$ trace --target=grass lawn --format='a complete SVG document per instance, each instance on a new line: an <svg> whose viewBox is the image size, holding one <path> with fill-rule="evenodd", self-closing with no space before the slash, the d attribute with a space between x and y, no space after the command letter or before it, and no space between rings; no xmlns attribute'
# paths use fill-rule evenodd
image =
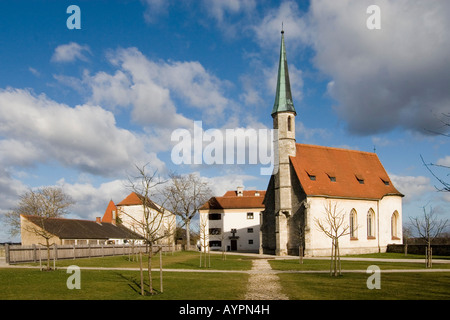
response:
<svg viewBox="0 0 450 320"><path fill-rule="evenodd" d="M371 265L377 265L381 270L392 269L425 269L425 266L423 262L412 263L412 262L364 261L355 261L341 260L341 270L366 270ZM318 260L310 259L304 259L302 264L300 264L298 259L281 260L268 260L274 270L312 270L317 271L324 270L326 271L330 269L330 259L324 259ZM441 264L435 263L433 265L433 269L450 269L450 264Z"/></svg>
<svg viewBox="0 0 450 320"><path fill-rule="evenodd" d="M163 268L170 269L186 269L203 270L207 269L226 270L250 270L252 265L252 257L233 255L227 255L224 261L221 254L211 254L209 259L207 259L207 268L204 267L204 257L202 254L202 267L200 267L200 253L191 251L187 252L178 252L162 254L162 261ZM137 256L111 256L107 257L59 260L56 263L57 267L66 267L72 265L76 265L80 267L92 267L115 268L140 268ZM159 254L152 257L152 268L159 268ZM143 267L146 268L148 263L148 259L147 255L143 255ZM29 265L39 265L37 262ZM51 261L51 266L53 266L53 261Z"/></svg>
<svg viewBox="0 0 450 320"><path fill-rule="evenodd" d="M233 300L242 299L245 291L248 275L239 273L221 273L220 275L212 273L200 273L166 272L163 275L164 292L161 294L140 296L140 282L139 271L81 270L81 289L75 289L69 290L65 284L70 275L64 270L59 270L48 272L35 269L0 269L0 300L12 299L17 300L69 300L73 299L82 300L88 299L121 300L198 300L218 299ZM154 272L153 285L155 290L159 292L159 272ZM148 290L148 280L145 280L146 290Z"/></svg>
<svg viewBox="0 0 450 320"><path fill-rule="evenodd" d="M366 283L369 275L358 273L346 273L338 277L332 277L328 274L279 274L281 284L283 288L283 292L288 295L291 300L301 300L305 299L312 300L333 300L337 299L342 300L446 300L450 299L450 273L381 273L380 281L381 289L368 289Z"/></svg>
<svg viewBox="0 0 450 320"><path fill-rule="evenodd" d="M239 300L244 298L249 275L245 273L181 272L164 272L164 293L151 296L141 296L139 271L127 270L81 270L81 289L68 290L66 283L69 276L64 269L48 272L31 269L20 268L9 269L0 269L0 300L14 299L19 300L43 299L50 300L84 300L88 299L123 300ZM368 290L366 282L370 275L364 273L345 273L339 277L332 277L327 273L281 273L279 276L283 291L291 300L314 299L326 300L339 299L363 300L388 299L422 300L435 299L450 299L450 272L414 273L381 273L381 289ZM83 267L140 268L137 261L130 261L128 256L110 257L57 261L57 267L65 267L72 265ZM199 252L176 252L172 254L163 255L163 269L174 269L208 270L210 268L199 267ZM294 270L329 271L330 260L305 259L303 264L299 264L298 259L273 260L269 260L273 270ZM394 269L424 269L424 263L371 261L348 261L342 260L342 270L366 270L369 265L378 265L381 270ZM254 256L227 255L227 260L222 260L221 254L211 254L211 269L220 270L250 270ZM159 291L159 271L154 271L153 276L153 288ZM450 264L436 264L432 268L450 268ZM156 256L153 265L156 270L159 266L159 256ZM379 254L370 257L381 258L388 258ZM147 261L144 257L144 269L147 265ZM389 258L398 258L396 255Z"/></svg>

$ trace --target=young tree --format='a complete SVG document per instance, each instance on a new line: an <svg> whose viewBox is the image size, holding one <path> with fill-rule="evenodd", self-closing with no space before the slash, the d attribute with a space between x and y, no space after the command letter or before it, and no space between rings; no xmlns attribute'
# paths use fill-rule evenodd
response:
<svg viewBox="0 0 450 320"><path fill-rule="evenodd" d="M165 238L173 237L175 230L174 226L170 228L172 233L168 233L168 231L164 226L168 223L175 223L170 220L172 215L164 206L164 201L160 206L150 199L156 195L157 188L166 182L157 177L156 171L150 173L146 171L146 164L142 167L135 166L138 172L137 176L128 179L130 188L139 196L142 206L142 215L138 216L126 213L122 211L121 213L126 215L134 230L143 236L148 246L148 266L149 290L150 294L154 294L151 269L152 263L152 257L162 249L159 245L158 248L154 253L154 247L157 243ZM141 278L141 283L143 282Z"/></svg>
<svg viewBox="0 0 450 320"><path fill-rule="evenodd" d="M75 202L59 187L43 187L36 190L30 190L21 195L18 206L10 212L5 215L7 222L10 226L10 231L11 235L17 235L21 229L20 215L29 215L33 216L33 221L22 226L23 230L43 239L45 243L38 243L47 248L47 270L50 270L50 248L54 243L50 242L54 235L47 230L46 226L51 218L58 218L64 216L67 212L67 208Z"/></svg>
<svg viewBox="0 0 450 320"><path fill-rule="evenodd" d="M186 249L190 250L190 225L192 220L195 216L201 206L211 197L212 193L208 183L195 174L182 175L170 174L170 181L163 191L165 200L167 198L167 206L176 216L180 217L186 227Z"/></svg>
<svg viewBox="0 0 450 320"><path fill-rule="evenodd" d="M315 218L315 221L318 228L321 231L328 237L332 240L331 255L330 271L330 275L335 275L333 276L341 275L340 253L339 250L339 238L350 233L350 228L348 224L345 224L346 218L343 210L339 210L337 204L330 201L324 206L325 212L324 222L320 219Z"/></svg>
<svg viewBox="0 0 450 320"><path fill-rule="evenodd" d="M426 243L426 267L431 269L432 263L432 252L431 247L432 241L442 233L445 229L449 220L438 220L434 211L431 207L428 213L426 209L426 205L423 208L423 217L410 218L411 225L419 235Z"/></svg>
<svg viewBox="0 0 450 320"><path fill-rule="evenodd" d="M207 219L200 219L199 226L199 233L200 255L200 267L202 267L202 253L204 257L204 266L206 269L207 265L207 258L209 258L209 262L208 267L210 267L210 255L209 236L208 223Z"/></svg>

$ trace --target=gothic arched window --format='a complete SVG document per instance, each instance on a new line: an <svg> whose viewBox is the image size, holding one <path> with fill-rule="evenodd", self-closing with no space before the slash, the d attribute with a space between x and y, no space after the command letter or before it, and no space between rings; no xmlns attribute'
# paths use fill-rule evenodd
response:
<svg viewBox="0 0 450 320"><path fill-rule="evenodd" d="M372 208L368 210L367 217L367 237L370 238L375 238L375 213Z"/></svg>

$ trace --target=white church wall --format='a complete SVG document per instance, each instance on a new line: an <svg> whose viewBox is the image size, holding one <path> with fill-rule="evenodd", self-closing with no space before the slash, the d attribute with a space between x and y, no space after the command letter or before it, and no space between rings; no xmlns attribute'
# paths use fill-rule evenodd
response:
<svg viewBox="0 0 450 320"><path fill-rule="evenodd" d="M320 197L309 197L308 200L309 207L307 217L307 230L310 230L305 234L306 246L305 256L322 256L331 254L331 239L324 234L318 227L315 219L320 219L324 221L327 203L331 200L332 206L337 205L337 211L342 211L345 216L343 226L350 226L350 211L356 210L357 228L355 232L355 237L351 238L349 234L342 236L339 240L340 255L351 254L359 254L366 253L385 252L387 244L394 243L401 243L402 234L401 233L401 197L397 196L384 197L381 201L373 200L339 199ZM399 239L392 239L391 222L392 214L397 210L399 218L397 222L397 234ZM372 230L373 236L370 236L368 230L368 221L367 217L369 210L373 210L374 214L374 225Z"/></svg>

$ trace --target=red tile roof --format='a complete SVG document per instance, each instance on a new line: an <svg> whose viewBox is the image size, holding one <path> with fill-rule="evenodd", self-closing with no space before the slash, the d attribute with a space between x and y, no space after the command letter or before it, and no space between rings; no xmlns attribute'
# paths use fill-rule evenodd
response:
<svg viewBox="0 0 450 320"><path fill-rule="evenodd" d="M116 215L117 213L117 208L113 201L111 199L106 209L102 219L102 222L112 223L113 218L112 211L116 211Z"/></svg>
<svg viewBox="0 0 450 320"><path fill-rule="evenodd" d="M200 210L215 209L246 209L255 208L264 209L264 205L263 202L266 191L250 190L244 190L242 196L238 196L236 191L227 191L223 196L219 197L213 197L200 208Z"/></svg>
<svg viewBox="0 0 450 320"><path fill-rule="evenodd" d="M117 206L127 206L138 205L142 205L144 197L134 192L131 192L127 197L120 202ZM160 210L158 207L152 200L148 199L148 207L159 211Z"/></svg>
<svg viewBox="0 0 450 320"><path fill-rule="evenodd" d="M312 145L296 144L296 156L290 158L293 167L303 189L308 196L328 196L365 199L380 199L384 196L389 195L396 195L403 196L393 185L378 157L375 153L365 152Z"/></svg>

